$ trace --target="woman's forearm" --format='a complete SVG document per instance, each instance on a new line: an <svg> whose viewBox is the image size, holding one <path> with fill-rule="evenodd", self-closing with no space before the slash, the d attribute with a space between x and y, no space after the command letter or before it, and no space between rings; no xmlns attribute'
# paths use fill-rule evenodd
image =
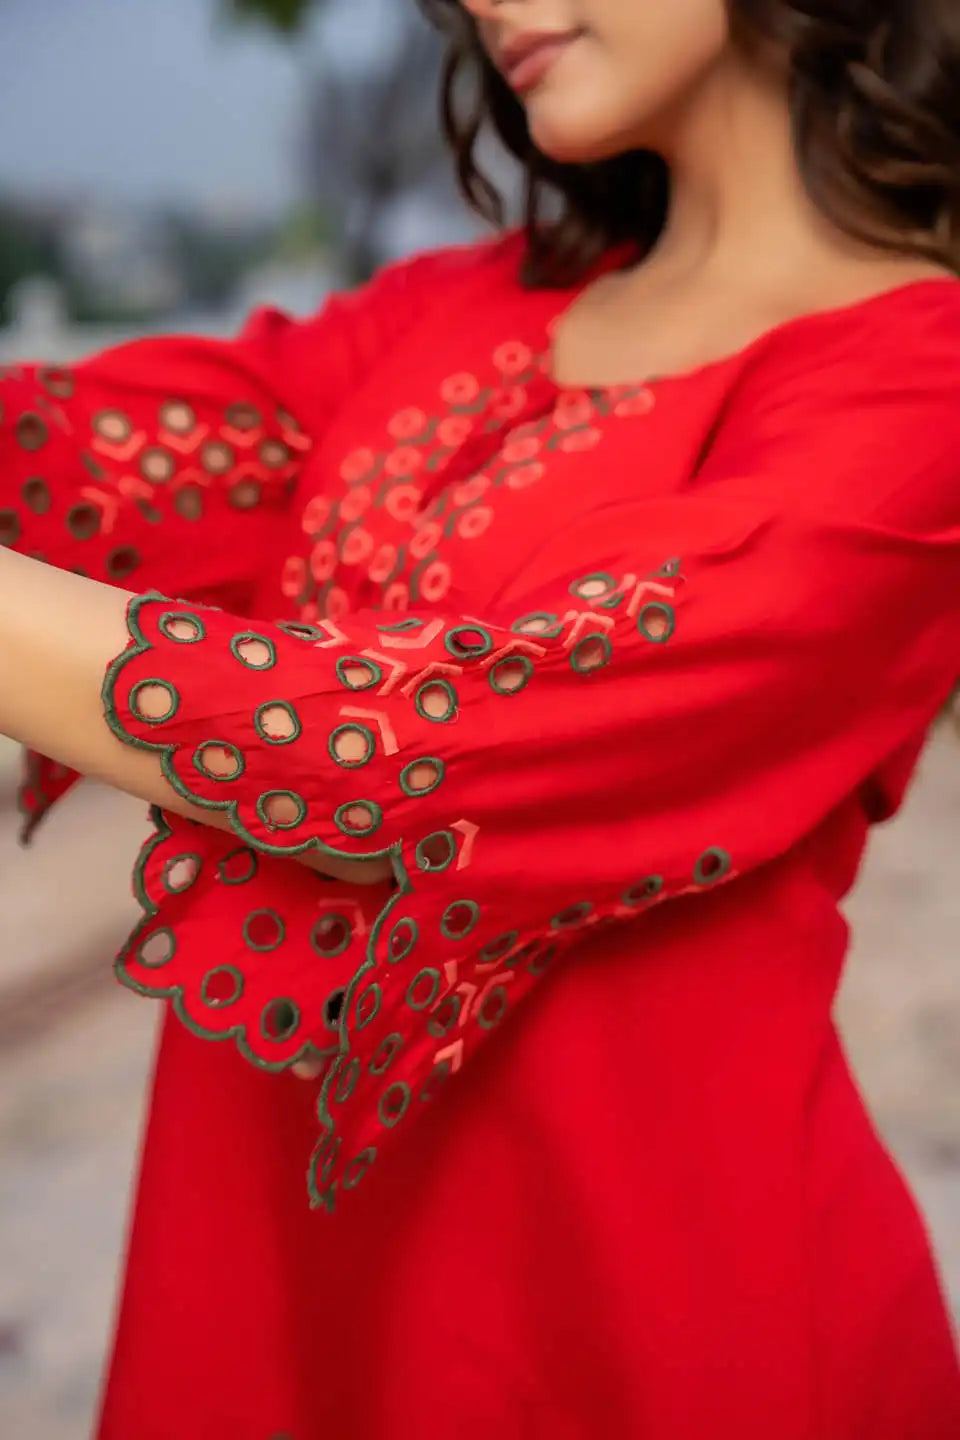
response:
<svg viewBox="0 0 960 1440"><path fill-rule="evenodd" d="M173 790L163 773L158 754L124 745L112 732L105 718L101 692L107 667L129 642L125 613L131 596L122 590L65 572L0 548L0 732L69 767L155 805L222 830L231 828L226 814L193 806ZM390 873L389 863L308 857L305 863L339 879L372 884Z"/></svg>

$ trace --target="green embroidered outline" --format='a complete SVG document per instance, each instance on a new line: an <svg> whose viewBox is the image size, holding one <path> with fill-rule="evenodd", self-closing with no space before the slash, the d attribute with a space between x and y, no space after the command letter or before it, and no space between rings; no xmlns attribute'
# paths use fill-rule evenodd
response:
<svg viewBox="0 0 960 1440"><path fill-rule="evenodd" d="M612 644L608 635L602 632L591 632L580 640L570 654L569 661L571 668L577 673L583 675L589 675L606 667L612 661L613 649ZM580 659L581 651L595 642L599 642L603 656L602 660L598 664L584 665Z"/></svg>
<svg viewBox="0 0 960 1440"><path fill-rule="evenodd" d="M383 1001L383 993L379 982L373 982L355 997L353 1029L359 1031L363 1030L379 1015ZM366 1014L361 1013L368 999L372 1001L372 1006Z"/></svg>
<svg viewBox="0 0 960 1440"><path fill-rule="evenodd" d="M299 1006L290 997L273 997L262 1009L259 1020L259 1026L262 1037L269 1043L283 1044L290 1040L301 1026L303 1017ZM291 1016L288 1023L282 1027L281 1033L272 1034L268 1028L268 1022L272 1013L282 1009Z"/></svg>
<svg viewBox="0 0 960 1440"><path fill-rule="evenodd" d="M338 807L334 814L334 821L341 833L353 838L363 838L375 834L383 825L384 813L382 807L376 802L363 799L346 802ZM346 812L356 807L364 807L371 817L371 825L364 827L356 827L345 820Z"/></svg>
<svg viewBox="0 0 960 1440"><path fill-rule="evenodd" d="M513 695L518 694L527 687L535 673L535 667L529 656L516 654L505 657L494 665L489 672L488 677L489 684L494 693L508 698ZM501 686L497 683L497 673L506 667L516 667L521 666L524 673L524 677L520 684L508 689Z"/></svg>
<svg viewBox="0 0 960 1440"><path fill-rule="evenodd" d="M351 1160L346 1167L344 1172L343 1189L348 1190L353 1190L365 1179L377 1158L378 1152L376 1147L371 1146L366 1148Z"/></svg>
<svg viewBox="0 0 960 1440"><path fill-rule="evenodd" d="M230 652L237 661L246 668L256 673L263 673L275 667L278 660L277 650L275 643L270 637L252 630L238 632L232 637L229 644ZM265 644L270 656L265 664L254 664L246 659L240 652L239 648L243 643L258 642Z"/></svg>
<svg viewBox="0 0 960 1440"><path fill-rule="evenodd" d="M438 757L426 756L413 761L404 767L399 778L399 784L403 793L410 798L420 798L431 794L437 790L444 781L446 774L446 763ZM434 766L437 775L428 787L414 788L409 779L409 774L418 767L425 765Z"/></svg>
<svg viewBox="0 0 960 1440"><path fill-rule="evenodd" d="M361 656L340 657L336 662L335 671L338 681L348 690L354 693L360 693L375 688L383 682L383 667L376 662ZM361 666L371 671L371 678L361 684L351 682L346 676L346 671L353 666Z"/></svg>
<svg viewBox="0 0 960 1440"><path fill-rule="evenodd" d="M217 871L220 882L226 885L234 886L248 883L256 877L259 871L259 857L256 851L252 849L247 845L243 845L234 848L219 860L217 866ZM230 877L225 870L226 866L233 858L244 854L248 856L252 862L249 872L241 877Z"/></svg>
<svg viewBox="0 0 960 1440"><path fill-rule="evenodd" d="M175 686L171 682L158 678L146 678L136 683L131 689L127 703L131 714L140 724L159 725L167 723L174 718L180 709L181 698ZM171 703L171 709L163 716L151 717L142 714L135 704L140 691L152 686L156 686L166 691Z"/></svg>
<svg viewBox="0 0 960 1440"><path fill-rule="evenodd" d="M347 770L356 770L370 763L376 753L376 738L370 727L354 722L349 722L337 726L330 734L328 740L328 752L332 760L341 768ZM360 734L366 743L367 749L363 757L355 760L345 760L337 754L335 747L338 737L349 733Z"/></svg>
<svg viewBox="0 0 960 1440"><path fill-rule="evenodd" d="M420 928L418 922L412 917L402 917L394 924L387 941L386 958L388 964L397 964L408 958L416 947L420 937ZM393 948L395 940L402 927L408 927L410 932L409 940L399 953L393 954Z"/></svg>
<svg viewBox="0 0 960 1440"><path fill-rule="evenodd" d="M454 686L447 680L439 677L428 680L421 685L416 692L414 703L417 714L423 719L432 723L447 723L456 718L459 711L459 696ZM449 704L447 712L442 715L432 715L425 709L422 696L432 688L440 689L446 694Z"/></svg>
<svg viewBox="0 0 960 1440"><path fill-rule="evenodd" d="M444 1040L457 1025L461 1017L463 1006L463 997L458 993L453 993L443 999L432 1014L427 1026L427 1032L433 1039Z"/></svg>
<svg viewBox="0 0 960 1440"><path fill-rule="evenodd" d="M486 628L478 624L463 623L450 628L444 637L444 645L449 654L458 660L465 661L482 658L490 654L494 647L494 638ZM459 638L461 634L481 636L479 645L471 645L461 642Z"/></svg>
<svg viewBox="0 0 960 1440"><path fill-rule="evenodd" d="M197 1038L217 1043L234 1043L242 1057L257 1069L266 1073L280 1074L303 1062L338 1058L342 1052L340 1041L324 1049L306 1040L295 1053L283 1060L269 1061L252 1049L247 1037L247 1023L241 1022L222 1030L211 1029L194 1016L187 1007L185 986L182 982L169 985L144 985L130 973L129 964L138 962L137 949L158 915L160 907L151 899L146 886L146 877L153 855L174 835L158 806L149 810L154 833L144 841L133 872L133 890L142 912L141 918L117 956L114 965L116 978L124 987L145 998L168 1001L179 1022Z"/></svg>
<svg viewBox="0 0 960 1440"><path fill-rule="evenodd" d="M441 874L451 867L457 855L457 845L456 838L450 830L442 830L434 832L420 840L416 845L415 854L417 867L421 872L429 874ZM434 863L426 853L426 847L438 839L443 839L446 843L448 853L442 862Z"/></svg>
<svg viewBox="0 0 960 1440"><path fill-rule="evenodd" d="M500 933L479 952L479 963L484 964L495 963L507 956L518 942L520 937L518 929Z"/></svg>
<svg viewBox="0 0 960 1440"><path fill-rule="evenodd" d="M660 875L650 875L628 887L621 896L621 903L631 908L635 908L640 905L656 898L662 893L665 887L665 878Z"/></svg>
<svg viewBox="0 0 960 1440"><path fill-rule="evenodd" d="M465 939L474 931L481 918L482 913L480 905L475 901L467 899L452 901L446 908L440 921L440 930L445 938L452 941L457 941ZM466 928L459 930L452 929L451 914L460 909L466 909L470 915Z"/></svg>
<svg viewBox="0 0 960 1440"><path fill-rule="evenodd" d="M637 629L643 638L653 644L666 644L673 636L676 630L677 623L675 610L673 606L661 601L650 601L641 608L637 617ZM647 618L651 613L655 613L667 621L667 627L662 635L651 634L646 627Z"/></svg>
<svg viewBox="0 0 960 1440"><path fill-rule="evenodd" d="M342 955L349 948L353 938L353 926L347 917L338 912L327 912L316 920L311 928L310 937L310 944L315 953L323 960L335 959ZM333 948L323 949L318 942L317 933L321 926L328 925L331 920L339 922L343 927L343 939Z"/></svg>
<svg viewBox="0 0 960 1440"><path fill-rule="evenodd" d="M175 958L178 948L178 939L172 927L168 926L162 926L143 936L136 947L135 954L136 961L147 970L161 970ZM170 947L169 952L160 960L147 960L143 953L144 947L153 940L162 936L169 941Z"/></svg>
<svg viewBox="0 0 960 1440"><path fill-rule="evenodd" d="M442 977L440 971L433 967L424 967L409 983L405 997L405 1003L410 1010L421 1013L429 1009L436 1001L442 987ZM422 1002L414 999L414 992L424 978L429 978L432 983L431 993L427 999Z"/></svg>
<svg viewBox="0 0 960 1440"><path fill-rule="evenodd" d="M271 953L279 948L284 942L286 938L286 924L279 912L271 907L262 907L250 912L245 918L242 927L243 940L248 948L257 953ZM265 915L276 922L278 938L270 943L256 943L250 937L249 931L252 923Z"/></svg>
<svg viewBox="0 0 960 1440"><path fill-rule="evenodd" d="M732 869L733 862L731 854L721 847L709 847L698 859L693 870L693 878L696 885L704 888L711 887L728 877ZM714 861L718 862L718 869L709 871L705 868Z"/></svg>
<svg viewBox="0 0 960 1440"><path fill-rule="evenodd" d="M242 972L235 966L231 964L224 964L215 967L206 973L201 982L199 994L202 1003L215 1010L221 1010L226 1009L235 1004L242 998L245 987L245 978ZM207 993L209 984L215 977L224 974L228 974L234 982L235 987L233 995L229 999L217 1000L209 998Z"/></svg>
<svg viewBox="0 0 960 1440"><path fill-rule="evenodd" d="M216 739L201 742L195 749L191 757L191 762L195 770L206 779L219 783L232 783L242 778L246 770L246 757L238 747L230 742ZM215 774L203 767L202 758L205 751L213 748L225 750L236 761L237 767L236 771L228 776Z"/></svg>
<svg viewBox="0 0 960 1440"><path fill-rule="evenodd" d="M296 829L304 822L308 813L307 802L298 793L288 789L271 789L261 793L255 804L255 814L268 830L284 832ZM273 798L288 798L294 800L299 808L297 818L285 821L272 820L267 813L266 806ZM235 825L235 829L241 834L240 827ZM280 853L288 853L280 847ZM251 843L257 844L251 837Z"/></svg>
<svg viewBox="0 0 960 1440"><path fill-rule="evenodd" d="M553 932L576 929L594 912L594 903L587 901L581 901L567 907L552 918L550 922Z"/></svg>
<svg viewBox="0 0 960 1440"><path fill-rule="evenodd" d="M187 893L197 882L203 863L203 858L197 852L184 852L167 861L161 873L161 883L166 893L171 896L175 896ZM194 860L197 867L193 874L186 884L176 887L170 884L169 875L175 866Z"/></svg>
<svg viewBox="0 0 960 1440"><path fill-rule="evenodd" d="M200 617L185 611L170 610L163 613L159 618L157 624L158 628L167 640L175 644L196 644L206 639L206 626ZM192 623L196 628L196 633L188 637L172 634L168 628L172 623Z"/></svg>
<svg viewBox="0 0 960 1440"><path fill-rule="evenodd" d="M476 1016L478 1024L485 1030L490 1031L498 1027L506 1017L509 1010L509 997L505 986L501 984L494 987L484 996L478 1008ZM498 1000L499 1008L493 1016L486 1013L489 1004L496 996Z"/></svg>
<svg viewBox="0 0 960 1440"><path fill-rule="evenodd" d="M388 1087L383 1093L378 1104L378 1118L383 1128L392 1129L403 1120L412 1101L412 1093L410 1085L403 1081L397 1081ZM387 1109L390 1097L398 1093L401 1099L401 1104L397 1113L389 1113Z"/></svg>
<svg viewBox="0 0 960 1440"><path fill-rule="evenodd" d="M275 746L284 746L292 743L302 737L303 729L301 720L295 708L290 702L280 699L276 699L259 704L254 713L254 727L257 734L264 743ZM269 735L264 728L263 717L264 711L280 709L284 711L293 723L293 731L289 736L277 737Z"/></svg>
<svg viewBox="0 0 960 1440"><path fill-rule="evenodd" d="M406 1038L401 1032L395 1031L385 1037L371 1058L368 1068L368 1073L374 1077L380 1077L392 1066L406 1042Z"/></svg>
<svg viewBox="0 0 960 1440"><path fill-rule="evenodd" d="M534 611L522 616L511 625L511 632L515 634L522 634L536 640L537 638L554 639L559 637L563 630L563 622L555 613L543 611ZM526 628L531 622L547 621L546 628L531 631Z"/></svg>

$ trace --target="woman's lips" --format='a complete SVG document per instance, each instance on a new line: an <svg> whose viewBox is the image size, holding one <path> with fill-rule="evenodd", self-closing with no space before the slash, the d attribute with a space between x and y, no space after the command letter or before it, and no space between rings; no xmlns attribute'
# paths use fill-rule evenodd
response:
<svg viewBox="0 0 960 1440"><path fill-rule="evenodd" d="M506 81L515 92L523 93L534 88L541 82L560 56L580 38L580 32L573 31L562 34L545 34L522 37L505 49L501 61L502 71Z"/></svg>

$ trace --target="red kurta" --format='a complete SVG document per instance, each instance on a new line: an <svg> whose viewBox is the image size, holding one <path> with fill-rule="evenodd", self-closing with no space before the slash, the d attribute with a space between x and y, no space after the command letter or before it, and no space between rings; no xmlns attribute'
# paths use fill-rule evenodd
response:
<svg viewBox="0 0 960 1440"><path fill-rule="evenodd" d="M480 1440L786 1440L953 1440L960 1435L960 1373L922 1222L852 1083L830 1015L847 940L838 906L855 877L869 824L896 810L928 727L955 681L960 641L960 286L921 281L869 302L785 324L735 356L684 375L590 393L560 389L548 376L549 329L571 295L519 289L517 239L405 263L304 325L260 313L239 342L145 341L60 373L29 369L4 375L2 539L63 565L185 599L143 598L131 610L131 645L104 687L109 720L126 741L155 748L180 793L228 814L235 836L167 816L145 852L137 879L146 917L119 964L128 985L173 999L157 1073L102 1440ZM289 858L308 851L391 856L397 883L366 889L325 881ZM314 1087L273 1072L320 1053L327 1069ZM67 781L35 765L27 805ZM159 719L143 697L159 684L168 701Z"/></svg>

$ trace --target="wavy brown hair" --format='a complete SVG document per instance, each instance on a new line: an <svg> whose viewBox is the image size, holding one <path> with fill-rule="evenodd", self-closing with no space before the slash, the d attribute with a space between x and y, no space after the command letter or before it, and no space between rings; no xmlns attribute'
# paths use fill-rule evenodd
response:
<svg viewBox="0 0 960 1440"><path fill-rule="evenodd" d="M848 235L892 252L926 258L960 272L960 6L956 0L727 0L735 41L753 54L776 54L788 66L789 95L797 159L806 188L819 209ZM525 178L523 219L529 240L524 279L531 286L575 284L609 247L630 242L644 254L658 238L668 212L669 178L665 162L653 152L635 151L583 166L556 163L535 149L522 106L484 53L474 23L454 0L418 0L424 12L449 38L442 88L442 117L462 191L478 214L498 226L505 222L504 201L478 162L478 143L488 126L522 166Z"/></svg>

